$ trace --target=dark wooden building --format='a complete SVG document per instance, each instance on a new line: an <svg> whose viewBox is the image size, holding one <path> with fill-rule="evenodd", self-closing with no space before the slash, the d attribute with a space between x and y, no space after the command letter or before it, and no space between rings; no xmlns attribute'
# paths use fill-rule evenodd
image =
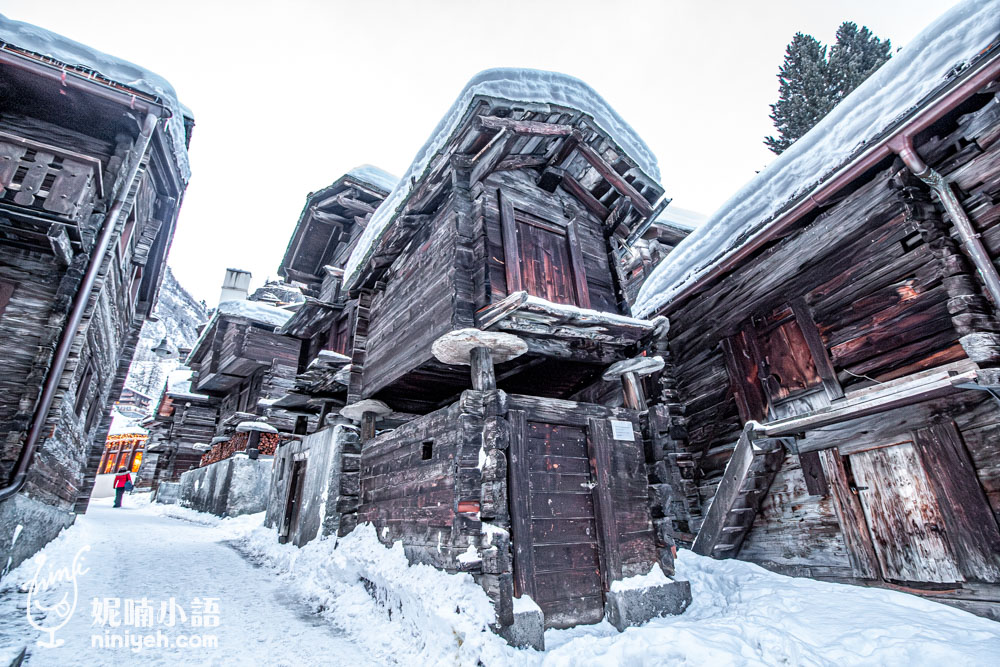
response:
<svg viewBox="0 0 1000 667"><path fill-rule="evenodd" d="M76 512L85 512L111 421L109 405L119 397L143 322L155 303L189 174L186 149L193 122L167 82L152 73L36 27L0 18L0 346L0 479L0 553L14 567L72 522Z"/></svg>
<svg viewBox="0 0 1000 667"><path fill-rule="evenodd" d="M675 536L702 554L751 560L783 573L904 590L1000 619L1000 338L998 261L1000 257L1000 161L1000 30L993 5L955 9L914 40L691 235L656 268L639 295L639 312L670 317L670 361L660 380L669 393L652 409L671 425L673 455L666 459Z"/></svg>
<svg viewBox="0 0 1000 667"><path fill-rule="evenodd" d="M193 392L190 377L184 378L183 367L172 373L164 389L152 419L146 425L150 435L146 448L144 465L139 472L138 487L156 490L160 482L178 482L181 474L200 464L202 456L216 434L218 412L216 399L210 396Z"/></svg>
<svg viewBox="0 0 1000 667"><path fill-rule="evenodd" d="M512 625L514 597L531 597L541 606L547 628L601 621L612 581L660 569L673 573L671 547L648 501L647 467L661 438L650 430L638 373L624 371L626 392L617 377L601 380L616 361L643 367L642 353L658 353L667 329L665 319L643 320L632 317L625 269L634 243L666 206L654 158L641 140L588 86L567 76L524 70L490 70L473 79L392 192L358 188L346 177L310 199L282 265L283 275L303 285L308 301L282 331L311 340L294 398L284 397L278 405L347 402L341 412L360 424L360 441L348 430L335 490L340 535L369 522L386 543L401 541L410 559L452 571L470 571L496 602L500 626ZM297 444L283 466L277 453L272 503L271 520L292 540L308 502L304 488L312 461ZM315 216L316 201L326 201L337 217ZM366 213L348 225L350 206ZM590 394L610 397L608 406L589 399ZM339 320L348 325L343 335L330 325Z"/></svg>

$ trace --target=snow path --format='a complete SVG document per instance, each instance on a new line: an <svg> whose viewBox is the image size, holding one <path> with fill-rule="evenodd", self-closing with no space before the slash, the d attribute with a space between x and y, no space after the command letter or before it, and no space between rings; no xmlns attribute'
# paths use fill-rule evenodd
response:
<svg viewBox="0 0 1000 667"><path fill-rule="evenodd" d="M185 521L164 514L159 506L143 507L143 497L127 496L123 509L112 509L110 499L92 501L89 511L45 550L53 567L68 566L81 546L90 546L82 566L89 570L79 577L79 602L68 624L54 635L66 641L60 648L41 648L34 643L41 635L28 624L25 609L27 595L14 591L14 585L32 577L36 566L29 560L0 584L0 646L29 643L27 665L124 665L139 661L147 665L206 664L286 665L321 664L374 665L360 648L289 593L273 571L253 565L226 542L233 536L222 526ZM173 598L191 615L193 597L219 598L219 627L190 627L190 623L169 628L157 622L152 628L120 627L114 629L93 625L92 598L149 599L159 614L159 604ZM105 649L91 647L92 635L128 630L131 634L155 634L158 629L173 640L179 635L210 634L218 636L218 648L145 648L136 652L126 648Z"/></svg>

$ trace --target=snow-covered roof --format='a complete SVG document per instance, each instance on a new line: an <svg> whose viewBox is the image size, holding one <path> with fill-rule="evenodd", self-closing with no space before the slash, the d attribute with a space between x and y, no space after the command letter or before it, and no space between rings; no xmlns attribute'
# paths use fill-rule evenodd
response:
<svg viewBox="0 0 1000 667"><path fill-rule="evenodd" d="M680 228L690 230L694 229L703 224L709 219L707 215L671 205L666 207L656 219L654 223L669 225Z"/></svg>
<svg viewBox="0 0 1000 667"><path fill-rule="evenodd" d="M515 102L553 104L576 109L590 115L601 129L608 134L648 177L659 182L660 174L656 158L652 151L638 135L599 94L579 79L560 73L520 68L498 68L482 71L469 81L389 195L374 213L346 264L344 286L351 286L408 198L414 187L422 178L436 155L447 146L454 133L462 124L475 99L482 96L509 100Z"/></svg>
<svg viewBox="0 0 1000 667"><path fill-rule="evenodd" d="M275 327L281 326L295 314L290 311L263 303L243 300L233 300L221 302L209 321L205 324L184 363L189 364L195 358L195 354L217 322L220 316L239 317L247 319L257 323Z"/></svg>
<svg viewBox="0 0 1000 667"><path fill-rule="evenodd" d="M1000 3L995 0L966 0L936 20L833 109L825 118L759 173L674 249L655 269L639 291L634 311L643 317L661 307L727 255L735 251L761 232L797 199L812 191L817 185L840 170L909 117L995 43L1000 35Z"/></svg>
<svg viewBox="0 0 1000 667"><path fill-rule="evenodd" d="M112 411L112 423L108 433L109 436L128 435L148 435L148 431L137 424L135 420L125 416L116 411Z"/></svg>
<svg viewBox="0 0 1000 667"><path fill-rule="evenodd" d="M372 165L364 164L356 167L347 172L345 176L357 181L371 185L387 193L392 191L399 182L398 178L379 168Z"/></svg>
<svg viewBox="0 0 1000 667"><path fill-rule="evenodd" d="M242 300L223 301L219 304L216 315L246 318L255 322L277 327L283 325L294 313L284 309L272 306L262 302Z"/></svg>
<svg viewBox="0 0 1000 667"><path fill-rule="evenodd" d="M171 84L159 75L127 61L114 57L65 37L31 24L12 20L0 14L0 40L27 51L56 60L69 67L95 72L106 79L158 98L170 111L172 115L167 124L174 157L184 183L190 179L190 170L186 145L186 135L183 116L192 117L191 112L181 105Z"/></svg>

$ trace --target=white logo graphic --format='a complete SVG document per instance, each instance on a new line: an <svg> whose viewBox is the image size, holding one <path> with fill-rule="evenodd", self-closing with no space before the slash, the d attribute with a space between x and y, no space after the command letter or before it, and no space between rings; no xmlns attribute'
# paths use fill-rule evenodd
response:
<svg viewBox="0 0 1000 667"><path fill-rule="evenodd" d="M82 567L83 554L90 550L90 545L85 545L76 554L69 568L49 568L43 576L42 571L48 557L43 554L36 557L38 565L32 579L27 583L28 589L26 615L29 622L37 631L50 633L47 641L38 640L37 645L47 648L54 648L65 644L63 639L55 640L55 632L65 626L75 612L78 600L78 588L77 577L86 574L89 570ZM49 601L54 598L58 599L53 604Z"/></svg>

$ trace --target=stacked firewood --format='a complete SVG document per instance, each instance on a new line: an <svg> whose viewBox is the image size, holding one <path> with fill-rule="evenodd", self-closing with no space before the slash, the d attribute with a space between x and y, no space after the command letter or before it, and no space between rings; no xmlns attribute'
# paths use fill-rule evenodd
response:
<svg viewBox="0 0 1000 667"><path fill-rule="evenodd" d="M228 458L237 452L246 451L250 433L236 433L227 441L218 443L202 456L200 466L205 466ZM258 448L261 455L273 455L279 443L280 434L261 433Z"/></svg>

